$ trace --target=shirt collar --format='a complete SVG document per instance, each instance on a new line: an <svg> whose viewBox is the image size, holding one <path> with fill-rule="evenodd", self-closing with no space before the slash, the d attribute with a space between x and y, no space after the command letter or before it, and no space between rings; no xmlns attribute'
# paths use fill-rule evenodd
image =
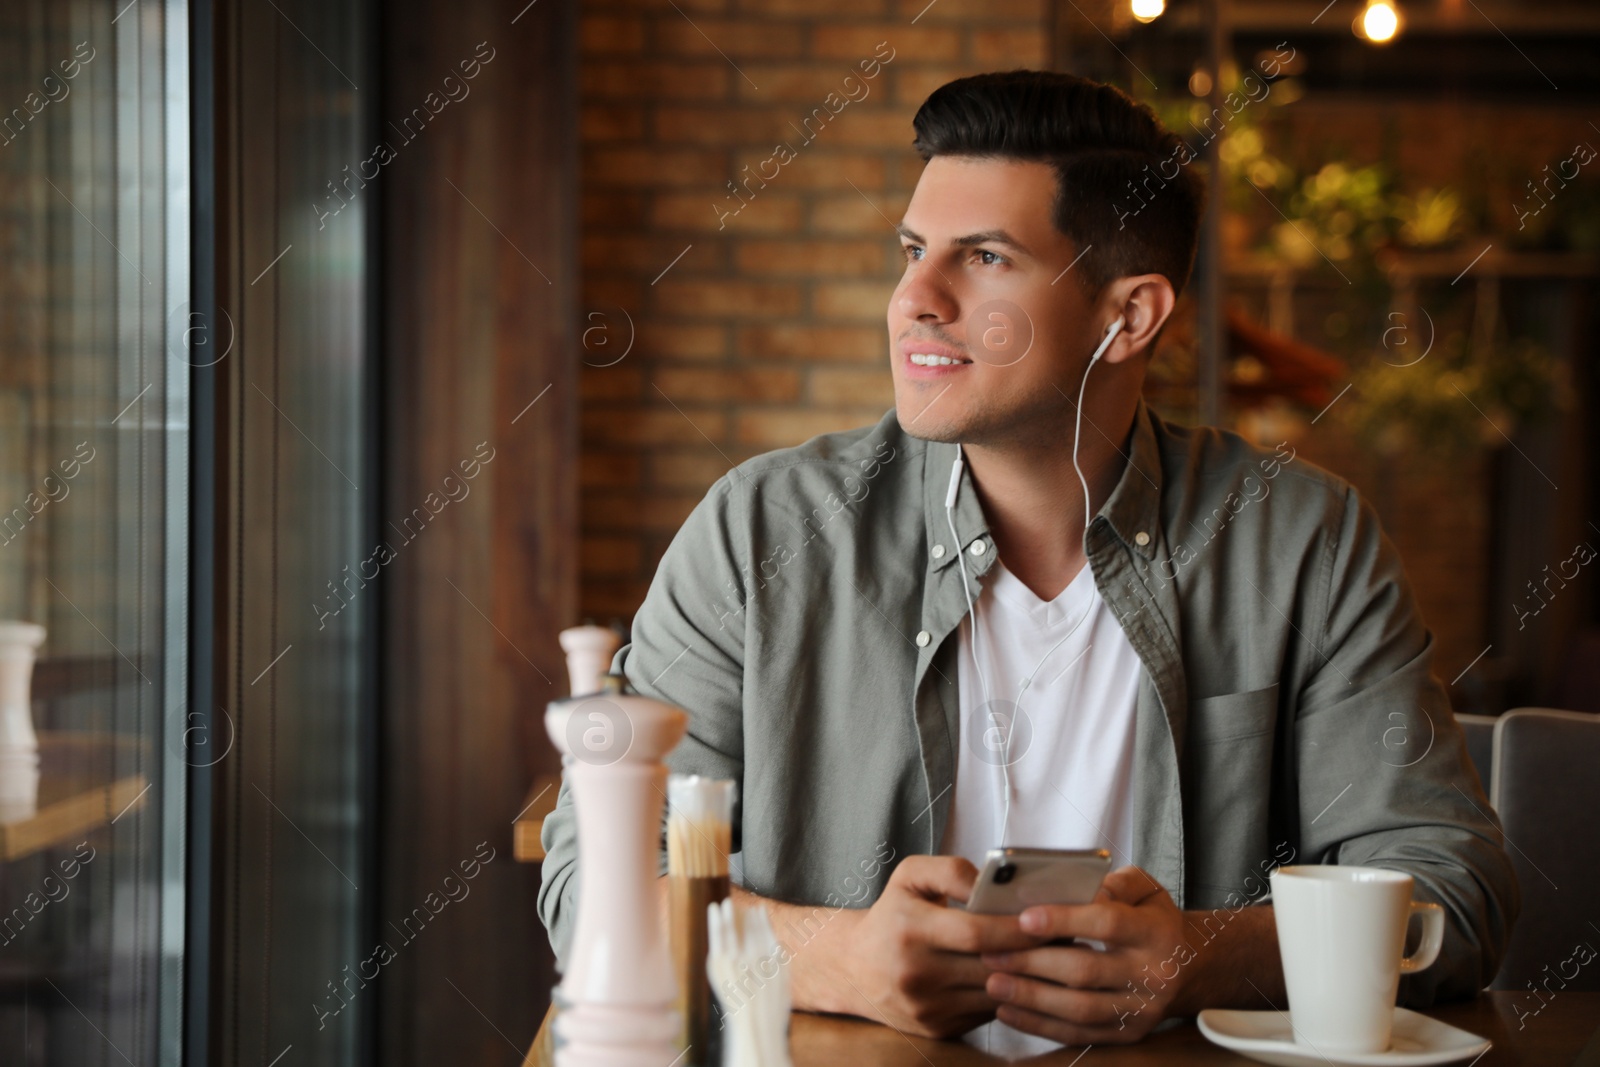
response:
<svg viewBox="0 0 1600 1067"><path fill-rule="evenodd" d="M1155 426L1156 417L1141 398L1123 453L1126 462L1116 487L1097 515L1105 519L1124 543L1148 560L1155 557L1161 537L1162 468Z"/></svg>
<svg viewBox="0 0 1600 1067"><path fill-rule="evenodd" d="M1141 398L1127 441L1118 447L1126 462L1117 484L1096 515L1095 522L1105 522L1122 542L1148 560L1154 558L1160 539L1161 466L1153 414ZM947 566L963 552L968 554L971 571L982 576L996 557L986 520L970 478L962 476L952 516L960 544L953 545L945 505L957 446L953 443L928 441L924 456L924 489L927 541L934 571ZM983 549L974 556L973 549L980 541Z"/></svg>

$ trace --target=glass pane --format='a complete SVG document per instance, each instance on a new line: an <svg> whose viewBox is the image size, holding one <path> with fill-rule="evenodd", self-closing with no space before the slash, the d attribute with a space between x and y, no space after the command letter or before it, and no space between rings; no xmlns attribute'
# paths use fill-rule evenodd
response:
<svg viewBox="0 0 1600 1067"><path fill-rule="evenodd" d="M188 365L181 356L188 285L187 14L184 3L74 2L0 4L0 621L0 893L0 1062L29 1065L177 1063L183 933L182 919L188 422Z"/></svg>

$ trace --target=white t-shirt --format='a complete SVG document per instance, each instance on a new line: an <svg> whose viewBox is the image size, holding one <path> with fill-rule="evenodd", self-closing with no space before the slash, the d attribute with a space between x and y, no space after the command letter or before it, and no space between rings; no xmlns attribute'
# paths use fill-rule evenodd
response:
<svg viewBox="0 0 1600 1067"><path fill-rule="evenodd" d="M951 816L943 844L944 854L963 856L980 868L989 849L1001 846L1110 849L1114 868L1132 863L1132 781L1137 693L1142 665L1115 616L1099 594L1088 564L1053 601L1043 601L997 560L976 602L977 640L974 646L970 616L961 625L959 657L960 737ZM1059 1047L1058 1043L1017 1031L997 1020L967 1034L967 1042L999 1056L1026 1056ZM1007 730L1012 791L1009 829L1001 842ZM974 665L975 646L987 688ZM999 721L989 719L990 702Z"/></svg>

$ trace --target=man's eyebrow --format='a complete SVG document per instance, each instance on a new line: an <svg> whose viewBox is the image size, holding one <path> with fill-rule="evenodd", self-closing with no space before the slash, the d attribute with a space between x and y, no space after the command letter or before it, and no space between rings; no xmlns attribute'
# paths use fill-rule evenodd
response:
<svg viewBox="0 0 1600 1067"><path fill-rule="evenodd" d="M990 243L1006 245L1026 255L1033 255L1029 249L1003 229L976 232L953 239L950 243L959 247L967 247ZM920 245L925 245L927 241L900 222L895 228L901 237Z"/></svg>

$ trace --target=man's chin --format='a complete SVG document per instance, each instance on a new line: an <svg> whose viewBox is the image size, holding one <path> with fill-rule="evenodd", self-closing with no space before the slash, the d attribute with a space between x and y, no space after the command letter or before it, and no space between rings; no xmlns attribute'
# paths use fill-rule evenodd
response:
<svg viewBox="0 0 1600 1067"><path fill-rule="evenodd" d="M903 431L912 437L934 442L950 443L962 441L961 427L947 420L938 418L927 410L927 405L916 408L908 412L906 405L896 404L897 419Z"/></svg>

